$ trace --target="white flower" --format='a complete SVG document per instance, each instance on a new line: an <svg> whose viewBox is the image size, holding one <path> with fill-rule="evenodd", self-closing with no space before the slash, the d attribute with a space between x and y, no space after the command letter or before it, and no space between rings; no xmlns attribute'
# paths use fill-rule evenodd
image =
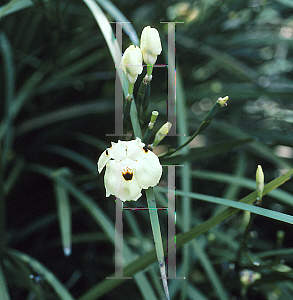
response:
<svg viewBox="0 0 293 300"><path fill-rule="evenodd" d="M142 64L142 54L141 50L138 46L130 45L125 51L122 57L120 68L122 68L130 84L134 84L139 74L141 74L143 69Z"/></svg>
<svg viewBox="0 0 293 300"><path fill-rule="evenodd" d="M161 52L162 50L160 37L158 31L154 28L150 28L152 27L148 26L143 29L141 37L141 48L140 46L143 56L144 61L146 64L150 64L152 65L156 63L157 57Z"/></svg>
<svg viewBox="0 0 293 300"><path fill-rule="evenodd" d="M136 138L135 140L127 141L118 141L118 143L111 142L112 146L104 151L101 155L98 161L98 168L99 174L106 165L106 170L104 178L104 182L106 190L106 197L114 195L123 201L137 200L142 195L141 190L157 185L162 175L162 167L157 156L152 151L145 148L145 144L141 142L141 138Z"/></svg>

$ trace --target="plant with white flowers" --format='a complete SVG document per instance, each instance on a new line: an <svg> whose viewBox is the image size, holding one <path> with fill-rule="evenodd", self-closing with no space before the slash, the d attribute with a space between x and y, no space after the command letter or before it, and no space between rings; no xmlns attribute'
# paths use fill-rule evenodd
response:
<svg viewBox="0 0 293 300"><path fill-rule="evenodd" d="M142 31L140 47L132 45L127 48L122 57L120 68L122 68L126 78L123 82L123 84L128 82L128 94L125 93L125 100L123 112L124 129L131 130L136 138L129 141L124 141L112 142L110 147L105 150L98 159L98 171L100 174L105 167L104 183L106 191L106 197L113 195L122 201L137 201L142 195L142 190L146 189L146 195L157 256L158 260L164 289L167 300L170 300L166 271L163 245L155 199L155 194L153 188L159 183L162 173L162 166L157 156L152 151L165 137L170 131L172 124L168 121L157 132L152 142L150 141L155 123L159 113L153 110L148 126L143 137L141 127L144 123L150 98L150 85L152 78L153 67L156 62L158 56L162 51L161 41L158 30L147 25ZM219 98L198 129L186 142L175 149L169 149L161 156L168 156L176 152L187 145L201 132L208 126L221 107L225 106L228 99L228 96L223 98ZM138 76L143 70L142 59L147 66L147 72L139 87L136 99L134 99L133 92ZM132 128L130 128L130 121Z"/></svg>
<svg viewBox="0 0 293 300"><path fill-rule="evenodd" d="M98 161L98 168L99 174L106 165L106 170L104 180L106 191L106 196L114 195L123 201L138 200L141 196L141 190L156 186L162 176L162 167L157 156L150 150L146 148L144 143L142 143L140 138L136 138L135 140L127 141L122 141L120 140L116 143L112 142L112 146L104 151L101 155Z"/></svg>

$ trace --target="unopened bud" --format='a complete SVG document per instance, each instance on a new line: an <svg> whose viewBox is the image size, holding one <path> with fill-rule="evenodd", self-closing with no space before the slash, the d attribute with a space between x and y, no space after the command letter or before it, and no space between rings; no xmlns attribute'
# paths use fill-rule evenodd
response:
<svg viewBox="0 0 293 300"><path fill-rule="evenodd" d="M139 74L141 74L143 69L142 64L142 53L140 48L136 46L132 45L125 50L125 51L122 57L120 68L122 68L129 82L129 84L134 84ZM128 93L132 95L132 92Z"/></svg>
<svg viewBox="0 0 293 300"><path fill-rule="evenodd" d="M152 114L150 122L148 126L151 128L149 129L152 129L154 125L154 122L155 124L157 118L159 114L157 111L152 111Z"/></svg>
<svg viewBox="0 0 293 300"><path fill-rule="evenodd" d="M143 56L144 62L148 65L152 65L156 63L157 57L161 52L162 50L160 37L158 31L154 28L150 28L152 27L148 26L143 29L141 37L141 49Z"/></svg>
<svg viewBox="0 0 293 300"><path fill-rule="evenodd" d="M259 202L262 198L262 195L264 187L264 174L261 165L258 165L258 167L256 173L256 179L257 195L257 199Z"/></svg>
<svg viewBox="0 0 293 300"><path fill-rule="evenodd" d="M156 146L163 140L170 130L172 125L170 122L168 122L164 124L159 130L156 134L154 141L152 145L152 147L155 147Z"/></svg>

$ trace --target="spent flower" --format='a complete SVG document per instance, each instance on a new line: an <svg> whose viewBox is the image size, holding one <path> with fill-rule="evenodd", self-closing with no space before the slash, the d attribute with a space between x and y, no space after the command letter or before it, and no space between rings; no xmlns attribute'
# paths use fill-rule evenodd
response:
<svg viewBox="0 0 293 300"><path fill-rule="evenodd" d="M111 147L106 149L101 155L98 161L98 172L100 173L106 165L106 169L104 178L104 182L106 190L106 197L113 195L124 201L138 200L142 194L141 195L141 190L157 185L162 175L162 167L157 156L150 150L146 148L144 143L142 143L140 138L136 138L135 140L127 141L123 141L119 140L117 143L113 142Z"/></svg>

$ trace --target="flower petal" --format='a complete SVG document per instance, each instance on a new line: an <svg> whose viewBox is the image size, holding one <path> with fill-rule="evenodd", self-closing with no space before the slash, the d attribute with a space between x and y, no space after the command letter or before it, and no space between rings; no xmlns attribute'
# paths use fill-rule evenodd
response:
<svg viewBox="0 0 293 300"><path fill-rule="evenodd" d="M134 175L134 169L137 163L132 160L125 158L121 163L114 160L110 160L107 164L106 169L104 180L106 191L106 197L109 197L110 195L114 195L123 201L129 201L133 200L136 201L141 195L141 188L138 184L136 179Z"/></svg>
<svg viewBox="0 0 293 300"><path fill-rule="evenodd" d="M111 195L116 195L119 191L121 188L121 168L120 164L113 160L109 160L108 164L107 162L106 170L104 178L104 182L106 190L106 197L108 197Z"/></svg>
<svg viewBox="0 0 293 300"><path fill-rule="evenodd" d="M130 200L137 201L141 196L141 189L142 189L138 184L136 179L134 175L131 180L122 180L122 187L116 195L117 197L123 201L132 201Z"/></svg>
<svg viewBox="0 0 293 300"><path fill-rule="evenodd" d="M150 150L149 150L145 148L141 150L141 155L138 157L136 167L134 174L136 178L139 185L144 189L146 189L151 186L152 187L156 185L159 181L161 177L162 173L162 167L157 156Z"/></svg>
<svg viewBox="0 0 293 300"><path fill-rule="evenodd" d="M142 148L146 145L145 144L141 142L141 139L137 137L135 140L128 141L127 148L127 158L129 158L133 160L135 160L140 156Z"/></svg>
<svg viewBox="0 0 293 300"><path fill-rule="evenodd" d="M110 149L106 149L101 155L98 160L98 165L97 163L98 168L98 172L101 173L102 170L106 164L110 159L112 157L111 155L111 151L108 150Z"/></svg>

